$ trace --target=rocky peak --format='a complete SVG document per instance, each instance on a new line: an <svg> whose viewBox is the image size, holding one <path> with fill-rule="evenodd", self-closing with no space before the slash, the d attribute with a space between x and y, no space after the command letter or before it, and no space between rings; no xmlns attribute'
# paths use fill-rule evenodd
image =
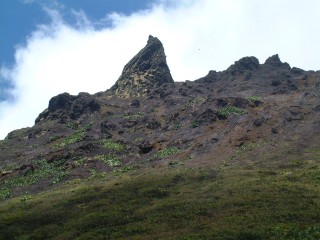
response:
<svg viewBox="0 0 320 240"><path fill-rule="evenodd" d="M250 56L252 57L246 57L242 58L229 67L227 71L231 72L232 75L239 73L242 73L246 71L252 71L259 68L259 61L256 57Z"/></svg>
<svg viewBox="0 0 320 240"><path fill-rule="evenodd" d="M166 57L162 43L159 39L150 35L146 46L135 55L125 66L121 75L114 86L110 89L116 93L114 94L125 96L123 97L141 96L146 95L151 88L157 87L165 83L174 83L168 66L166 61Z"/></svg>
<svg viewBox="0 0 320 240"><path fill-rule="evenodd" d="M281 61L278 54L276 54L270 57L265 61L265 65L273 67L282 67L289 68L290 70L290 65L287 63L286 62L284 63Z"/></svg>

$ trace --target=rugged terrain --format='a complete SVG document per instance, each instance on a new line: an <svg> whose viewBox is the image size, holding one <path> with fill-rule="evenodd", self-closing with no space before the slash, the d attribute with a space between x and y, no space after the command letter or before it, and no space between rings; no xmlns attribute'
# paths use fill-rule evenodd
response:
<svg viewBox="0 0 320 240"><path fill-rule="evenodd" d="M0 144L0 196L2 200L0 214L0 230L5 239L77 239L305 239L320 239L320 167L320 72L302 70L281 61L278 55L271 56L261 65L256 57L244 57L222 72L210 71L208 75L194 81L174 82L171 76L162 44L157 38L150 36L147 45L125 66L119 79L111 89L91 95L87 93L79 93L76 97L65 92L52 98L47 109L40 113L33 127L12 131Z"/></svg>

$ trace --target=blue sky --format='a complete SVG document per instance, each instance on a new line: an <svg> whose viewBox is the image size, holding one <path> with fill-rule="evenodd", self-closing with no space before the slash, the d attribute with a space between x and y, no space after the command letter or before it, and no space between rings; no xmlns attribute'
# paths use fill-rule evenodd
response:
<svg viewBox="0 0 320 240"><path fill-rule="evenodd" d="M95 93L110 88L116 81L125 65L146 43L149 34L158 37L163 43L172 75L175 81L195 80L207 74L209 70L224 70L240 58L247 56L256 56L262 64L270 55L279 54L281 60L293 66L309 70L320 70L320 30L320 0L314 0L194 0L16 0L1 0L0 10L0 140L12 130L32 126L39 113L47 107L51 97L63 92L77 94L81 92Z"/></svg>
<svg viewBox="0 0 320 240"><path fill-rule="evenodd" d="M44 8L53 8L58 9L63 16L65 21L73 25L75 20L72 11L84 11L90 21L97 21L103 18L110 12L116 12L128 15L134 12L149 8L153 1L149 0L70 0L3 0L1 4L0 13L0 36L3 36L0 41L0 65L11 66L14 62L15 48L16 50L17 45L25 44L26 38L39 24L49 24L51 20ZM9 82L0 77L0 102L10 98L10 94L5 91L9 88L14 86Z"/></svg>
<svg viewBox="0 0 320 240"><path fill-rule="evenodd" d="M0 36L2 36L0 43L0 63L12 64L14 60L14 54L15 46L24 42L27 35L31 33L39 24L46 24L50 22L50 18L43 9L43 7L58 7L52 0L2 0L0 11ZM133 12L148 8L153 0L62 0L58 1L55 1L61 4L60 9L62 13L64 13L65 18L72 23L73 19L70 15L70 9L73 9L77 11L82 10L86 13L89 18L94 21L103 18L108 13L113 12L117 12L125 14L130 14Z"/></svg>

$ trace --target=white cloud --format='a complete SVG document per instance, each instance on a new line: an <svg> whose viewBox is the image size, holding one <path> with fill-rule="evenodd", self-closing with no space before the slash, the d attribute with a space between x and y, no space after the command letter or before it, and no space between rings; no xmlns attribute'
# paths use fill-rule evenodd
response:
<svg viewBox="0 0 320 240"><path fill-rule="evenodd" d="M116 13L107 15L106 18L94 23L89 20L83 11L70 11L76 19L77 26L71 26L65 23L58 11L46 9L52 19L52 23L48 25L40 25L27 39L26 44L18 47L15 54L16 64L12 69L1 68L1 73L5 73L2 77L9 78L16 86L11 93L15 98L14 102L0 103L0 138L4 137L9 131L19 128L33 125L34 120L40 112L46 108L51 97L62 92L68 92L74 94L83 91L93 93L111 88L121 73L123 67L145 44L149 34L156 36L163 42L166 51L168 63L175 81L192 80L203 76L211 69L224 70L235 61L244 56L256 56L262 62L271 55L278 53L283 61L288 61L291 65L307 69L320 69L320 58L319 51L320 33L316 28L320 23L320 16L318 12L320 5L319 0L279 0L161 0L150 9L137 12L129 16L120 15ZM107 22L109 27L101 28L101 24ZM99 29L94 28L98 25Z"/></svg>

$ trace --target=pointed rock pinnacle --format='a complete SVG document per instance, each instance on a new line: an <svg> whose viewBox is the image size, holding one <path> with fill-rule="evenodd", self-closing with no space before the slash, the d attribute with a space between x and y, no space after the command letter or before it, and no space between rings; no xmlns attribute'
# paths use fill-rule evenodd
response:
<svg viewBox="0 0 320 240"><path fill-rule="evenodd" d="M111 89L113 91L118 95L122 95L125 97L139 96L143 96L147 94L150 89L157 87L165 83L174 83L168 66L166 60L166 58L163 46L159 39L150 35L146 46L135 56L126 64L121 75L115 84Z"/></svg>

